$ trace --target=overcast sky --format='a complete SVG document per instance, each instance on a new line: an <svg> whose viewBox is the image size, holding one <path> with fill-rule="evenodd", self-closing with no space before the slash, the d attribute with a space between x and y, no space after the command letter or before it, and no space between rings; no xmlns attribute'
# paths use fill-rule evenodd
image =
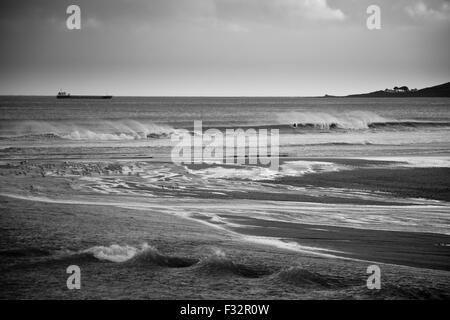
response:
<svg viewBox="0 0 450 320"><path fill-rule="evenodd" d="M126 0L46 1L0 0L0 94L55 94L61 88L74 93L126 95L145 95L286 96L300 96L365 92L401 85L419 88L450 81L450 1L446 0L175 0ZM381 30L368 30L366 26L366 9L371 3L381 6ZM66 9L72 3L81 7L81 30L67 30L66 25Z"/></svg>

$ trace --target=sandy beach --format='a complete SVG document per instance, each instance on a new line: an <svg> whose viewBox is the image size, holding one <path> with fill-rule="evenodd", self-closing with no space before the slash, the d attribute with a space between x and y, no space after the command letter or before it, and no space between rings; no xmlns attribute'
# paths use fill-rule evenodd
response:
<svg viewBox="0 0 450 320"><path fill-rule="evenodd" d="M110 162L22 161L1 164L1 268L3 276L1 283L1 298L31 299L36 298L146 298L202 299L209 298L256 299L440 299L450 297L448 235L397 230L372 230L350 227L282 221L265 217L252 216L251 212L236 215L236 208L252 208L257 211L254 195L229 200L231 194L218 195L216 207L227 212L210 215L214 210L209 201L203 201L199 194L183 195L181 187L171 182L171 188L163 179L159 185L146 190L146 196L133 193L88 191L83 187L86 178L119 178L124 181L134 181L144 174L126 171L129 165L114 161ZM83 289L77 292L67 291L65 287L65 268L70 264L79 265L83 271ZM382 271L382 289L373 291L367 288L367 266L378 264ZM177 202L180 196L186 197L184 203ZM119 190L127 190L127 186L117 186ZM303 204L294 201L294 206L298 208ZM343 201L349 205L356 205L351 201ZM178 290L172 290L175 282ZM406 204L398 203L399 209Z"/></svg>

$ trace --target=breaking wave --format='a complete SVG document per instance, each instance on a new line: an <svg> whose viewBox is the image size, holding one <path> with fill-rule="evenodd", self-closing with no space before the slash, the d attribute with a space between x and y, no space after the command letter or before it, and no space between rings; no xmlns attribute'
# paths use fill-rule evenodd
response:
<svg viewBox="0 0 450 320"><path fill-rule="evenodd" d="M104 260L112 262L133 264L134 265L149 265L175 268L188 267L198 262L198 260L193 258L170 256L162 254L154 247L144 243L138 248L126 245L122 246L115 244L108 246L96 246L83 251L80 253L87 253L92 255L99 260Z"/></svg>
<svg viewBox="0 0 450 320"><path fill-rule="evenodd" d="M100 121L91 121L80 123L76 122L60 121L46 122L48 121L22 121L9 124L1 130L2 139L23 140L34 140L63 139L72 140L105 141L151 139L169 138L178 131L167 125L157 124L150 122L142 122L134 120L112 121L98 120Z"/></svg>
<svg viewBox="0 0 450 320"><path fill-rule="evenodd" d="M126 245L119 245L115 244L108 246L95 246L85 250L59 257L58 262L63 258L65 262L70 261L76 262L80 260L87 261L98 261L120 263L127 266L150 267L184 268L193 266L193 272L208 276L237 276L251 278L255 278L272 274L274 271L260 266L253 266L237 263L228 258L222 250L217 248L213 248L201 258L172 256L161 253L158 249L145 243L137 247Z"/></svg>
<svg viewBox="0 0 450 320"><path fill-rule="evenodd" d="M292 112L279 115L278 121L284 124L289 123L292 128L302 130L337 130L341 129L348 130L385 129L406 129L426 127L450 127L450 122L442 121L426 121L404 120L395 120L382 117L373 112L365 111L354 111L340 114L335 113L317 112Z"/></svg>
<svg viewBox="0 0 450 320"><path fill-rule="evenodd" d="M146 244L143 244L141 248L138 248L126 245L122 246L115 244L109 246L95 246L85 250L84 250L79 253L85 253L90 254L96 258L100 260L104 260L114 262L124 262L131 259L139 253L146 250L150 250L154 249Z"/></svg>
<svg viewBox="0 0 450 320"><path fill-rule="evenodd" d="M156 248L145 243L136 247L124 245L113 244L109 246L94 246L84 250L75 251L63 249L48 251L35 248L6 250L0 251L0 257L7 258L37 258L30 262L33 265L40 264L60 264L90 262L88 263L105 262L111 262L125 265L126 266L159 267L178 268L188 267L198 263L199 259L166 255L160 252Z"/></svg>
<svg viewBox="0 0 450 320"><path fill-rule="evenodd" d="M196 272L200 273L204 275L213 276L237 276L249 278L257 278L263 276L268 275L272 273L272 271L266 268L259 266L253 266L237 263L230 259L226 255L222 250L217 248L213 248L212 253L199 261L199 262L196 266Z"/></svg>
<svg viewBox="0 0 450 320"><path fill-rule="evenodd" d="M52 121L9 121L0 123L0 140L55 140L100 141L115 141L149 139L166 139L182 133L181 131L168 125L155 123L149 120L139 120L126 119L122 120L106 120L70 121L66 120ZM346 130L375 130L379 131L400 130L410 130L422 128L450 128L450 121L425 121L388 119L368 111L354 111L345 113L309 112L293 112L280 114L277 119L270 124L264 125L249 125L239 126L223 124L217 128L223 131L227 129L280 129L280 133L306 133L319 130L333 131ZM209 129L205 125L204 130Z"/></svg>

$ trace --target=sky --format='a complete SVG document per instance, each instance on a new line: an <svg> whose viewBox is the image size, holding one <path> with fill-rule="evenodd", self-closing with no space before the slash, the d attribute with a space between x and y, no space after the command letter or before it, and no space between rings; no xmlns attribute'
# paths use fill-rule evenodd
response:
<svg viewBox="0 0 450 320"><path fill-rule="evenodd" d="M450 0L190 0L33 0L1 0L0 5L0 94L55 95L60 88L75 94L104 94L140 96L294 96L341 95L371 91L405 85L416 89L450 81ZM69 30L66 25L67 15L66 10L73 3L81 8L81 30ZM381 10L381 30L369 30L366 25L368 5L378 5Z"/></svg>

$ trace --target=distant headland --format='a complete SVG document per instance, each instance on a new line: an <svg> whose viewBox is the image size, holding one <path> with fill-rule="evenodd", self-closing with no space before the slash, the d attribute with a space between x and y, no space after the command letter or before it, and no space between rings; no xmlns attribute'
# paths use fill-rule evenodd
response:
<svg viewBox="0 0 450 320"><path fill-rule="evenodd" d="M400 97L450 97L450 82L448 82L443 84L425 88L421 89L411 89L406 86L396 87L392 89L388 89L376 91L368 93L358 94L353 94L344 97L353 97L357 98L362 97L374 98L385 97L393 97L391 98ZM338 97L340 96L335 96L325 95L325 97Z"/></svg>

